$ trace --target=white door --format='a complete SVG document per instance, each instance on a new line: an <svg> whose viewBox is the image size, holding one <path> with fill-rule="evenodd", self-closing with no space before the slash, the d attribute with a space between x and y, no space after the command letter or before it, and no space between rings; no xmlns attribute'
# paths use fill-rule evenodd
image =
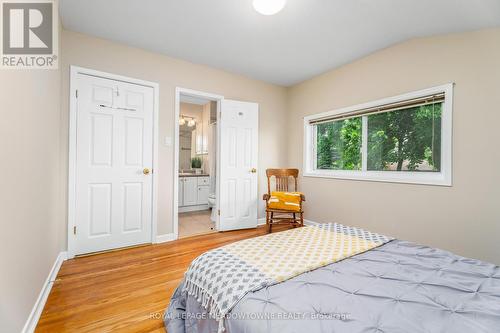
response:
<svg viewBox="0 0 500 333"><path fill-rule="evenodd" d="M152 208L152 179L151 170L153 163L153 127L154 95L153 88L81 74L78 74L77 81L78 96L77 101L76 203L75 208L76 224L75 235L76 239L75 254L87 253L151 242Z"/></svg>
<svg viewBox="0 0 500 333"><path fill-rule="evenodd" d="M186 206L190 206L197 205L197 177L184 177L183 196L183 205Z"/></svg>
<svg viewBox="0 0 500 333"><path fill-rule="evenodd" d="M219 204L220 210L219 231L249 228L257 227L258 193L258 179L256 170L258 162L258 104L252 103L228 100L223 100L221 106L220 125L220 159Z"/></svg>

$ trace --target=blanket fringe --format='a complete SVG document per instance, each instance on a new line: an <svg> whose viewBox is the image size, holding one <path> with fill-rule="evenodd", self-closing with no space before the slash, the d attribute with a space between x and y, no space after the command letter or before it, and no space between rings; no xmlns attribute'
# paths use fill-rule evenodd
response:
<svg viewBox="0 0 500 333"><path fill-rule="evenodd" d="M203 288L199 286L191 280L186 279L184 286L183 291L187 291L188 295L196 298L196 299L209 314L213 318L215 318L218 322L218 333L221 333L225 331L224 324L224 320L225 314L222 313L220 309L217 305L217 301L209 295L209 293Z"/></svg>

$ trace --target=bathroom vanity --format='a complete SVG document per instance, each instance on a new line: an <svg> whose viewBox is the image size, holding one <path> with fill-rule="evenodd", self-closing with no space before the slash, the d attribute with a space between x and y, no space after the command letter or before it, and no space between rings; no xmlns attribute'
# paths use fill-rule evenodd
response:
<svg viewBox="0 0 500 333"><path fill-rule="evenodd" d="M192 211L205 210L209 208L208 201L210 182L209 174L202 174L180 173L179 176L178 197L179 213Z"/></svg>

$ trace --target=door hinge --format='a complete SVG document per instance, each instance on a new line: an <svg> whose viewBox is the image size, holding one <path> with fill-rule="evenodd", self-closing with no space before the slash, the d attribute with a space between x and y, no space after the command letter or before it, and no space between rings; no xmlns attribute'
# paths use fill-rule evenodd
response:
<svg viewBox="0 0 500 333"><path fill-rule="evenodd" d="M76 235L76 233L77 227L75 226L74 225L73 230L74 235Z"/></svg>
<svg viewBox="0 0 500 333"><path fill-rule="evenodd" d="M75 91L76 98L78 98L78 90Z"/></svg>
<svg viewBox="0 0 500 333"><path fill-rule="evenodd" d="M220 216L220 208L218 211L218 215Z"/></svg>

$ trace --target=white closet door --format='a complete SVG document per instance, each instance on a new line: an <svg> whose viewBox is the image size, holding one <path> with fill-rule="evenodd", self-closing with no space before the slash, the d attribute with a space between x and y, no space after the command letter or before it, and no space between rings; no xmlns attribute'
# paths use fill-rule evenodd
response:
<svg viewBox="0 0 500 333"><path fill-rule="evenodd" d="M153 163L153 127L154 95L153 88L81 74L78 74L77 81L78 96L77 103L76 210L76 254L87 253L151 242L152 206L152 179L151 170Z"/></svg>

